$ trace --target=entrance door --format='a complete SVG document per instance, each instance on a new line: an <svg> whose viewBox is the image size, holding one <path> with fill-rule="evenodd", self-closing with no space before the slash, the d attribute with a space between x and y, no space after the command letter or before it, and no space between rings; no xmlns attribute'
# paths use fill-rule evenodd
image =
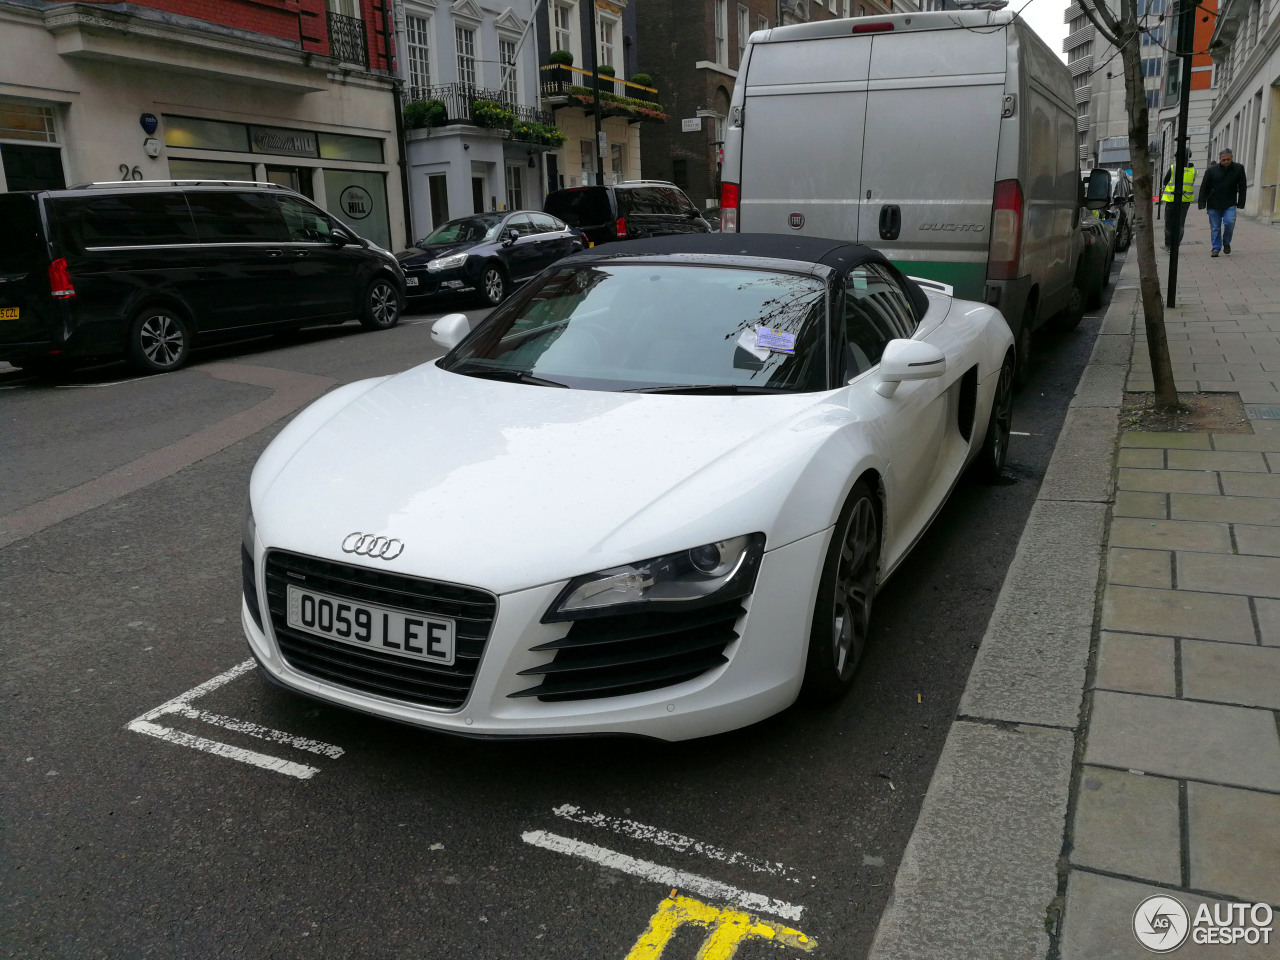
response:
<svg viewBox="0 0 1280 960"><path fill-rule="evenodd" d="M266 166L267 181L285 187L303 195L310 199L314 199L312 187L312 174L310 168L273 166Z"/></svg>
<svg viewBox="0 0 1280 960"><path fill-rule="evenodd" d="M447 174L435 174L428 177L428 189L430 201L431 223L432 230L449 221Z"/></svg>
<svg viewBox="0 0 1280 960"><path fill-rule="evenodd" d="M472 181L473 209L473 213L483 213L485 209L484 197L485 193L485 178L473 176Z"/></svg>

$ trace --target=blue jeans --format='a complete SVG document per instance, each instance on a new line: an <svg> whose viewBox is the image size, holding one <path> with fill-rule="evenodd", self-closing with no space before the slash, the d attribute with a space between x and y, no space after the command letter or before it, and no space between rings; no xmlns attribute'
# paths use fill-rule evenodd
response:
<svg viewBox="0 0 1280 960"><path fill-rule="evenodd" d="M1220 251L1224 244L1230 245L1236 219L1236 208L1232 206L1223 211L1208 210L1211 234L1211 243L1213 251Z"/></svg>

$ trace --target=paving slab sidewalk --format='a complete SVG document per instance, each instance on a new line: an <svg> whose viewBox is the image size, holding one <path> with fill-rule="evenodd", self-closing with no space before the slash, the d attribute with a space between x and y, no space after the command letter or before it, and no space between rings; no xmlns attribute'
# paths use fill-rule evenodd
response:
<svg viewBox="0 0 1280 960"><path fill-rule="evenodd" d="M1166 320L1180 391L1237 392L1254 415L1251 433L1140 433L1121 429L1122 390L1152 389L1137 288L1136 254L1130 254L985 636L870 953L872 960L925 957L935 960L1135 960L1152 955L1134 935L1135 913L1147 896L1172 895L1194 916L1200 904L1265 903L1276 909L1270 944L1197 944L1189 937L1176 955L1189 958L1280 958L1280 421L1259 417L1280 411L1280 232L1248 220L1238 221L1231 255L1209 258L1206 215L1192 210L1181 255L1178 303Z"/></svg>

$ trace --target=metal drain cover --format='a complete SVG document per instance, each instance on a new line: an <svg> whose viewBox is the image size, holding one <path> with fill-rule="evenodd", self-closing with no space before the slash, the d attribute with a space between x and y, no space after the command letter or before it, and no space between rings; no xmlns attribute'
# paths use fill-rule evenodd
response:
<svg viewBox="0 0 1280 960"><path fill-rule="evenodd" d="M1246 414L1249 419L1260 420L1280 420L1280 406L1268 406L1246 405L1245 408Z"/></svg>

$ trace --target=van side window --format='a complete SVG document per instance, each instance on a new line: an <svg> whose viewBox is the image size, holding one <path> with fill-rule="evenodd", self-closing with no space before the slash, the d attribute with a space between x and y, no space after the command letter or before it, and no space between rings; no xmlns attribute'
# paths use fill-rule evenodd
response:
<svg viewBox="0 0 1280 960"><path fill-rule="evenodd" d="M849 377L863 373L878 363L889 340L910 338L916 323L911 305L891 273L877 263L864 263L850 270L845 281L844 317L845 339L849 349Z"/></svg>
<svg viewBox="0 0 1280 960"><path fill-rule="evenodd" d="M291 242L330 243L332 238L330 222L322 213L306 204L288 197L281 196L278 200Z"/></svg>
<svg viewBox="0 0 1280 960"><path fill-rule="evenodd" d="M180 193L139 192L86 198L61 199L53 201L54 218L58 225L61 240L73 249L81 250L105 247L182 244L195 242L196 232L184 198Z"/></svg>
<svg viewBox="0 0 1280 960"><path fill-rule="evenodd" d="M205 243L288 242L289 232L276 197L260 193L211 191L187 193L187 198L198 228L200 240Z"/></svg>

